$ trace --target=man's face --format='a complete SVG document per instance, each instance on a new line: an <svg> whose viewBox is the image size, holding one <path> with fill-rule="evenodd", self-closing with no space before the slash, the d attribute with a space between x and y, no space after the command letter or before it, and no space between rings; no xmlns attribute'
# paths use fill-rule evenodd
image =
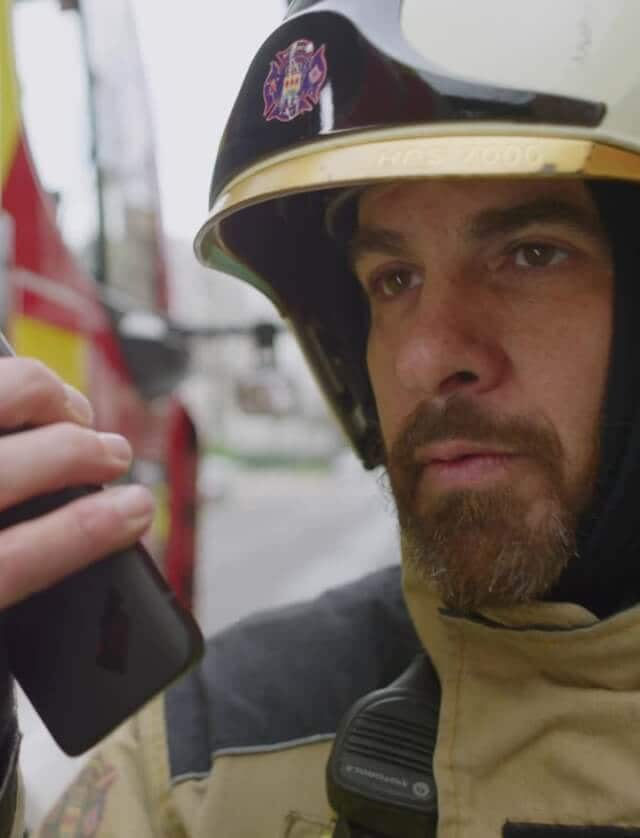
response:
<svg viewBox="0 0 640 838"><path fill-rule="evenodd" d="M573 553L576 521L591 499L598 463L599 422L605 388L612 328L613 271L611 254L588 188L580 181L478 181L423 181L370 188L360 199L358 230L351 244L352 264L370 302L371 318L367 359L407 556L425 577L435 580L446 603L461 610L539 598L556 580Z"/></svg>

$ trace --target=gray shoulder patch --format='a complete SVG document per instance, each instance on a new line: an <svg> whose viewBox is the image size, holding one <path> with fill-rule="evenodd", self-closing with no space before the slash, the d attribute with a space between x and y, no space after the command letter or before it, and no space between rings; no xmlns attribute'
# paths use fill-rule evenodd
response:
<svg viewBox="0 0 640 838"><path fill-rule="evenodd" d="M391 683L408 665L421 648L402 598L399 567L395 566L377 572L344 587L330 590L315 600L267 612L243 620L208 641L202 664L166 692L165 706L170 767L173 782L209 773L214 754L275 750L332 737L343 715L360 696Z"/></svg>

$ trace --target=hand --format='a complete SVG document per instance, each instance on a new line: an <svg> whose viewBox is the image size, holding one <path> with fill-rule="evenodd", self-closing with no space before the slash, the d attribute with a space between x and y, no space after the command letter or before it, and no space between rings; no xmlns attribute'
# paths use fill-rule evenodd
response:
<svg viewBox="0 0 640 838"><path fill-rule="evenodd" d="M94 413L88 400L38 361L21 358L0 358L0 468L0 511L27 499L67 487L107 483L125 474L130 466L132 453L128 442L120 435L100 433L91 428ZM29 595L52 585L64 577L113 552L137 541L149 526L153 515L153 503L149 491L137 484L108 488L73 501L43 516L0 530L0 611Z"/></svg>

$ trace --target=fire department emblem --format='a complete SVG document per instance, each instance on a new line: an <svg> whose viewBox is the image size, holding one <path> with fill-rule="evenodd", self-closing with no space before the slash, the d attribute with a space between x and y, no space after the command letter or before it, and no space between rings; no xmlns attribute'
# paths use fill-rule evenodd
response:
<svg viewBox="0 0 640 838"><path fill-rule="evenodd" d="M96 835L102 820L106 799L110 788L117 778L116 770L100 756L96 756L91 762L86 765L74 783L66 792L44 822L39 833L42 838L61 838L90 838Z"/></svg>
<svg viewBox="0 0 640 838"><path fill-rule="evenodd" d="M316 50L313 43L305 38L294 41L287 49L277 52L275 60L271 61L269 73L263 87L264 106L263 116L268 121L276 119L283 122L289 122L301 114L312 110L318 104L321 90L327 77L327 65L324 43Z"/></svg>

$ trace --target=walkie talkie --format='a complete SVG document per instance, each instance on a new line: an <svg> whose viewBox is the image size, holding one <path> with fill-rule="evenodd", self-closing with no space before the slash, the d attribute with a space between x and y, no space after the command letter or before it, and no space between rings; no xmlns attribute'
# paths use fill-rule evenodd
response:
<svg viewBox="0 0 640 838"><path fill-rule="evenodd" d="M437 792L433 770L433 757L437 736L441 690L435 669L426 655L420 654L403 674L387 688L375 691L356 702L339 727L327 767L327 790L330 803L339 816L333 838L435 838L437 826Z"/></svg>
<svg viewBox="0 0 640 838"><path fill-rule="evenodd" d="M7 644L9 667L58 745L68 754L77 755L88 749L194 664L203 652L203 638L195 620L180 604L142 544L135 544L87 567L10 608L1 615L2 640ZM0 529L44 514L85 494L101 490L100 486L68 489L37 497L0 512ZM15 355L12 349L0 331L0 355Z"/></svg>

